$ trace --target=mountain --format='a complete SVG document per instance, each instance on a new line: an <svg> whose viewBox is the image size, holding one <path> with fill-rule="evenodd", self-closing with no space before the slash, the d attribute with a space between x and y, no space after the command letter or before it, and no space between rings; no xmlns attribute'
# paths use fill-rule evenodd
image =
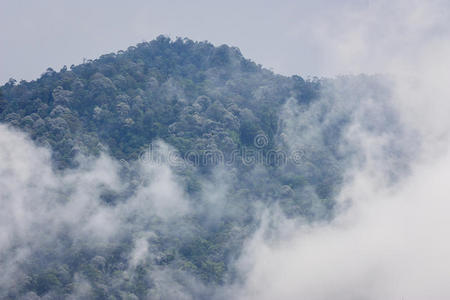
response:
<svg viewBox="0 0 450 300"><path fill-rule="evenodd" d="M375 99L382 107L384 84L380 78L361 75L334 79L304 79L298 75L289 77L278 75L243 57L239 49L225 45L217 47L209 43L161 36L155 40L57 71L49 68L39 79L29 82L11 80L1 87L0 118L7 136L32 153L48 151L48 164L44 154L39 163L45 171L28 180L17 176L18 190L27 191L21 196L13 190L1 200L10 206L15 201L27 201L20 213L29 212L32 220L24 225L23 235L8 239L0 250L3 255L0 264L15 280L0 278L1 298L47 299L80 298L105 299L212 299L241 280L236 264L246 240L257 232L266 207L279 208L279 212L294 220L325 221L333 217L336 195L344 178L346 168L353 162L357 150L345 144L344 134L363 98ZM369 120L370 130L395 130L395 117L386 109L381 120ZM16 157L19 153L5 149L2 157ZM16 172L16 166L3 168L3 174ZM34 175L34 168L24 155L25 164ZM38 214L33 213L33 207L46 208ZM118 179L105 180L112 174ZM18 258L20 250L27 255Z"/></svg>
<svg viewBox="0 0 450 300"><path fill-rule="evenodd" d="M8 104L2 106L2 119L30 132L33 139L49 142L55 152L55 159L62 168L70 166L71 161L79 147L91 154L100 151L99 143L108 147L114 157L122 159L136 159L140 151L153 139L160 138L170 142L181 150L191 149L194 142L208 133L223 134L222 140L233 140L231 147L235 148L242 144L251 144L252 135L260 129L272 136L276 130L276 114L281 104L289 97L294 97L303 102L308 102L317 94L320 83L316 81L305 81L297 76L289 78L276 75L244 58L238 49L224 45L217 48L206 42L197 43L183 38L173 41L161 36L150 43L142 43L125 51L106 55L78 66L72 66L69 71L65 66L59 73L49 69L36 81L15 84L12 80L2 88ZM186 116L196 114L202 118L197 124ZM221 149L225 148L220 141L213 141Z"/></svg>

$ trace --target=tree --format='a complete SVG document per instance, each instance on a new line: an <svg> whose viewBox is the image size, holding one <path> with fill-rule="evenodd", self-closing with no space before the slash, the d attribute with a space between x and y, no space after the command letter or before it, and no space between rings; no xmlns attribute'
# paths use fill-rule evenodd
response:
<svg viewBox="0 0 450 300"><path fill-rule="evenodd" d="M8 103L6 99L4 99L1 88L0 90L0 115L6 108Z"/></svg>

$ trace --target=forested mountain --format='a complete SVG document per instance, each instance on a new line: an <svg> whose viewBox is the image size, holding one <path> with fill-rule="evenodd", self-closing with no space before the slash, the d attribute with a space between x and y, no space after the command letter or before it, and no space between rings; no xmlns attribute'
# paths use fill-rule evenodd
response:
<svg viewBox="0 0 450 300"><path fill-rule="evenodd" d="M97 59L69 69L65 67L58 73L49 68L37 81L16 83L12 80L2 88L8 103L2 104L2 119L30 132L33 139L48 141L55 152L55 159L61 168L69 166L76 151L82 145L88 148L82 150L92 153L100 150L97 146L100 142L109 148L115 158L136 159L140 151L153 139L160 138L170 142L180 150L192 149L193 145L200 143L200 148L210 145L225 149L224 141L228 141L230 148L252 144L255 133L260 130L273 137L277 126L277 114L280 107L289 97L295 97L299 102L307 103L317 94L320 83L316 81L305 81L297 76L290 78L278 76L242 57L239 50L224 45L217 48L206 42L199 43L180 39L172 42L163 36L154 41L140 44L125 51L104 55ZM212 134L218 138L207 138Z"/></svg>
<svg viewBox="0 0 450 300"><path fill-rule="evenodd" d="M48 174L57 184L50 187L34 178L41 194L33 192L22 197L31 203L51 206L41 214L47 217L32 220L26 232L43 242L35 245L19 235L1 247L0 266L15 274L13 283L1 276L0 297L8 299L62 299L70 297L100 299L209 299L220 296L217 291L237 283L241 278L235 270L235 263L246 240L258 227L264 208L278 206L282 214L297 220L325 221L333 217L335 205L334 198L344 178L346 166L355 162L355 150L344 143L346 127L359 111L362 98L376 101L382 118L368 121L368 130L396 130L394 116L382 106L384 83L377 77L359 76L334 79L304 79L299 76L289 77L278 75L243 57L239 49L224 45L216 47L209 43L160 36L156 40L57 71L49 69L38 79L30 82L11 80L1 87L0 118L2 122L27 134L35 148L51 151ZM115 227L106 221L100 227L112 227L107 239L87 238L76 227L88 223L99 213L113 216ZM97 180L97 174L83 184L85 176L103 164L111 165L121 184ZM70 223L64 213L83 202L83 209L73 210L78 219ZM25 258L17 256L21 249L27 249ZM161 181L158 176L169 177L168 181ZM388 123L392 125L388 128L378 125ZM26 189L30 182L21 182ZM163 160L155 163L156 156Z"/></svg>

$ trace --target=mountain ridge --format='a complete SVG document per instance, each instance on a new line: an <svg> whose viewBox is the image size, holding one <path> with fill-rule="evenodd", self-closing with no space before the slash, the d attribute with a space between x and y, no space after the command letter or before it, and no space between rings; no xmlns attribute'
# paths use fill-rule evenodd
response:
<svg viewBox="0 0 450 300"><path fill-rule="evenodd" d="M376 78L364 75L346 78L305 80L299 76L288 77L276 74L244 58L237 48L181 39L173 40L161 36L154 40L57 72L50 69L34 82L10 82L1 87L3 99L0 103L0 121L8 126L0 129L21 147L36 155L36 159L24 159L21 152L5 146L0 155L19 161L30 174L35 174L35 160L44 171L42 175L16 176L20 191L12 190L5 199L7 206L26 202L20 213L29 215L32 223L15 227L27 229L26 234L46 242L35 245L25 238L12 241L2 252L13 261L19 260L10 273L20 275L12 287L0 279L0 296L11 299L28 296L61 299L78 293L77 286L88 286L82 297L96 299L132 299L150 297L207 299L224 297L221 293L241 280L236 263L246 242L257 232L268 208L296 222L325 222L333 218L336 205L335 200L356 150L345 143L345 133L363 99L374 100L383 108L383 84ZM395 129L383 127L391 115L387 110L380 119L370 120L372 128L382 131ZM30 254L24 259L16 258L17 248ZM1 174L21 174L7 165ZM23 131L26 135L10 133L10 127ZM48 152L51 160L41 154L42 146ZM34 214L33 207L43 208L40 214ZM41 232L52 232L47 237Z"/></svg>
<svg viewBox="0 0 450 300"><path fill-rule="evenodd" d="M106 107L117 116L127 114L145 99L144 105L159 105L162 111L168 103L175 111L166 111L168 115L165 120L157 119L167 128L177 117L178 112L187 102L191 103L201 96L214 97L215 87L222 87L218 99L224 106L237 99L244 108L251 108L251 101L258 101L248 88L239 88L253 79L253 92L260 87L273 88L273 83L267 81L284 81L283 85L291 85L294 92L305 90L301 97L308 99L314 97L319 85L318 81L310 82L297 77L289 78L275 75L243 57L237 48L231 48L225 45L217 47L205 42L196 42L186 39L179 39L172 41L162 35L152 42L139 44L124 51L113 54L102 55L97 59L78 66L72 66L70 70L63 68L59 73L50 69L36 81L22 82L17 85L12 81L3 86L4 95L10 105L3 105L1 118L17 124L16 116L7 113L32 115L33 120L38 122L49 115L63 115L62 106L77 111L77 118L86 123L91 119L102 117L102 107ZM150 128L144 124L150 123L153 116L150 109L144 111L143 116L133 115L137 122L131 118L124 118L121 125L139 130L140 135L148 135L148 141L157 136L167 136L167 132L158 132L158 124ZM113 155L121 159L129 159L130 154L135 160L139 151L133 152L129 149L118 149L109 142ZM64 167L71 163L62 157L74 155L63 153L60 159ZM271 99L262 104L275 106L273 91ZM165 103L150 102L152 97L160 99L164 97ZM22 113L18 106L23 104L29 110ZM289 92L285 86L281 96L288 96ZM133 147L141 149L144 143L136 143ZM69 122L68 126L72 129L79 125ZM117 124L109 124L113 130L117 130ZM50 144L54 150L58 148L50 140ZM55 106L61 106L58 110L52 111ZM267 125L263 130L271 131ZM282 102L279 95L277 102ZM119 144L116 137L114 143ZM229 93L224 98L224 92ZM27 127L22 123L21 128ZM15 103L10 99L16 99Z"/></svg>

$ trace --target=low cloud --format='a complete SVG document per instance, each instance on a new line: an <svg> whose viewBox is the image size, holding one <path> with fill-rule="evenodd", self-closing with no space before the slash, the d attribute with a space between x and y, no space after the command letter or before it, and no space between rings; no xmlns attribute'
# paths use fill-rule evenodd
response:
<svg viewBox="0 0 450 300"><path fill-rule="evenodd" d="M244 281L234 286L234 297L242 299L446 299L450 297L448 274L450 268L449 249L450 220L448 216L450 188L447 181L450 176L448 101L450 94L446 81L450 77L448 56L449 34L443 27L445 14L442 10L445 4L439 1L431 1L426 3L397 1L390 6L383 0L356 14L339 15L343 18L335 31L326 22L322 24L323 44L335 51L332 68L351 71L353 65L357 71L379 71L388 73L387 88L381 100L372 96L366 97L358 92L371 90L359 84L351 88L337 80L328 95L332 100L327 108L355 110L344 135L343 151L352 150L354 154L347 163L346 178L337 198L337 213L331 222L300 223L270 210L264 215L261 228L248 243L238 264ZM291 108L286 133L293 132L309 119L302 120ZM307 131L320 138L324 132Z"/></svg>
<svg viewBox="0 0 450 300"><path fill-rule="evenodd" d="M12 292L15 288L19 288L28 281L22 266L51 248L56 262L59 256L64 257L67 248L61 244L67 241L91 249L101 248L108 242L121 241L128 234L132 234L133 243L128 260L129 267L133 269L152 255L148 242L154 235L147 227L148 222L155 219L170 223L173 218L184 216L189 210L189 201L177 176L167 165L137 162L135 168L140 181L132 183L121 176L121 164L103 153L99 158L79 157L79 168L56 172L52 167L50 151L46 148L38 147L24 134L1 124L0 129L0 159L2 163L0 167L0 229L0 264L2 271L0 278L0 290ZM126 202L109 203L104 196L129 192L132 187L132 193ZM73 293L86 293L90 288L81 276L79 282Z"/></svg>
<svg viewBox="0 0 450 300"><path fill-rule="evenodd" d="M239 294L241 299L301 299L445 299L449 297L448 279L450 242L445 238L449 235L450 222L447 215L450 208L448 197L450 190L447 181L450 175L450 155L446 154L431 164L414 166L411 175L395 188L390 188L373 179L373 174L370 169L356 173L353 181L341 194L341 201L352 199L352 206L329 224L317 224L286 227L285 223L278 229L287 237L274 243L264 238L264 233L267 229L263 227L246 248L246 255L242 258L241 265L246 267L246 284Z"/></svg>

